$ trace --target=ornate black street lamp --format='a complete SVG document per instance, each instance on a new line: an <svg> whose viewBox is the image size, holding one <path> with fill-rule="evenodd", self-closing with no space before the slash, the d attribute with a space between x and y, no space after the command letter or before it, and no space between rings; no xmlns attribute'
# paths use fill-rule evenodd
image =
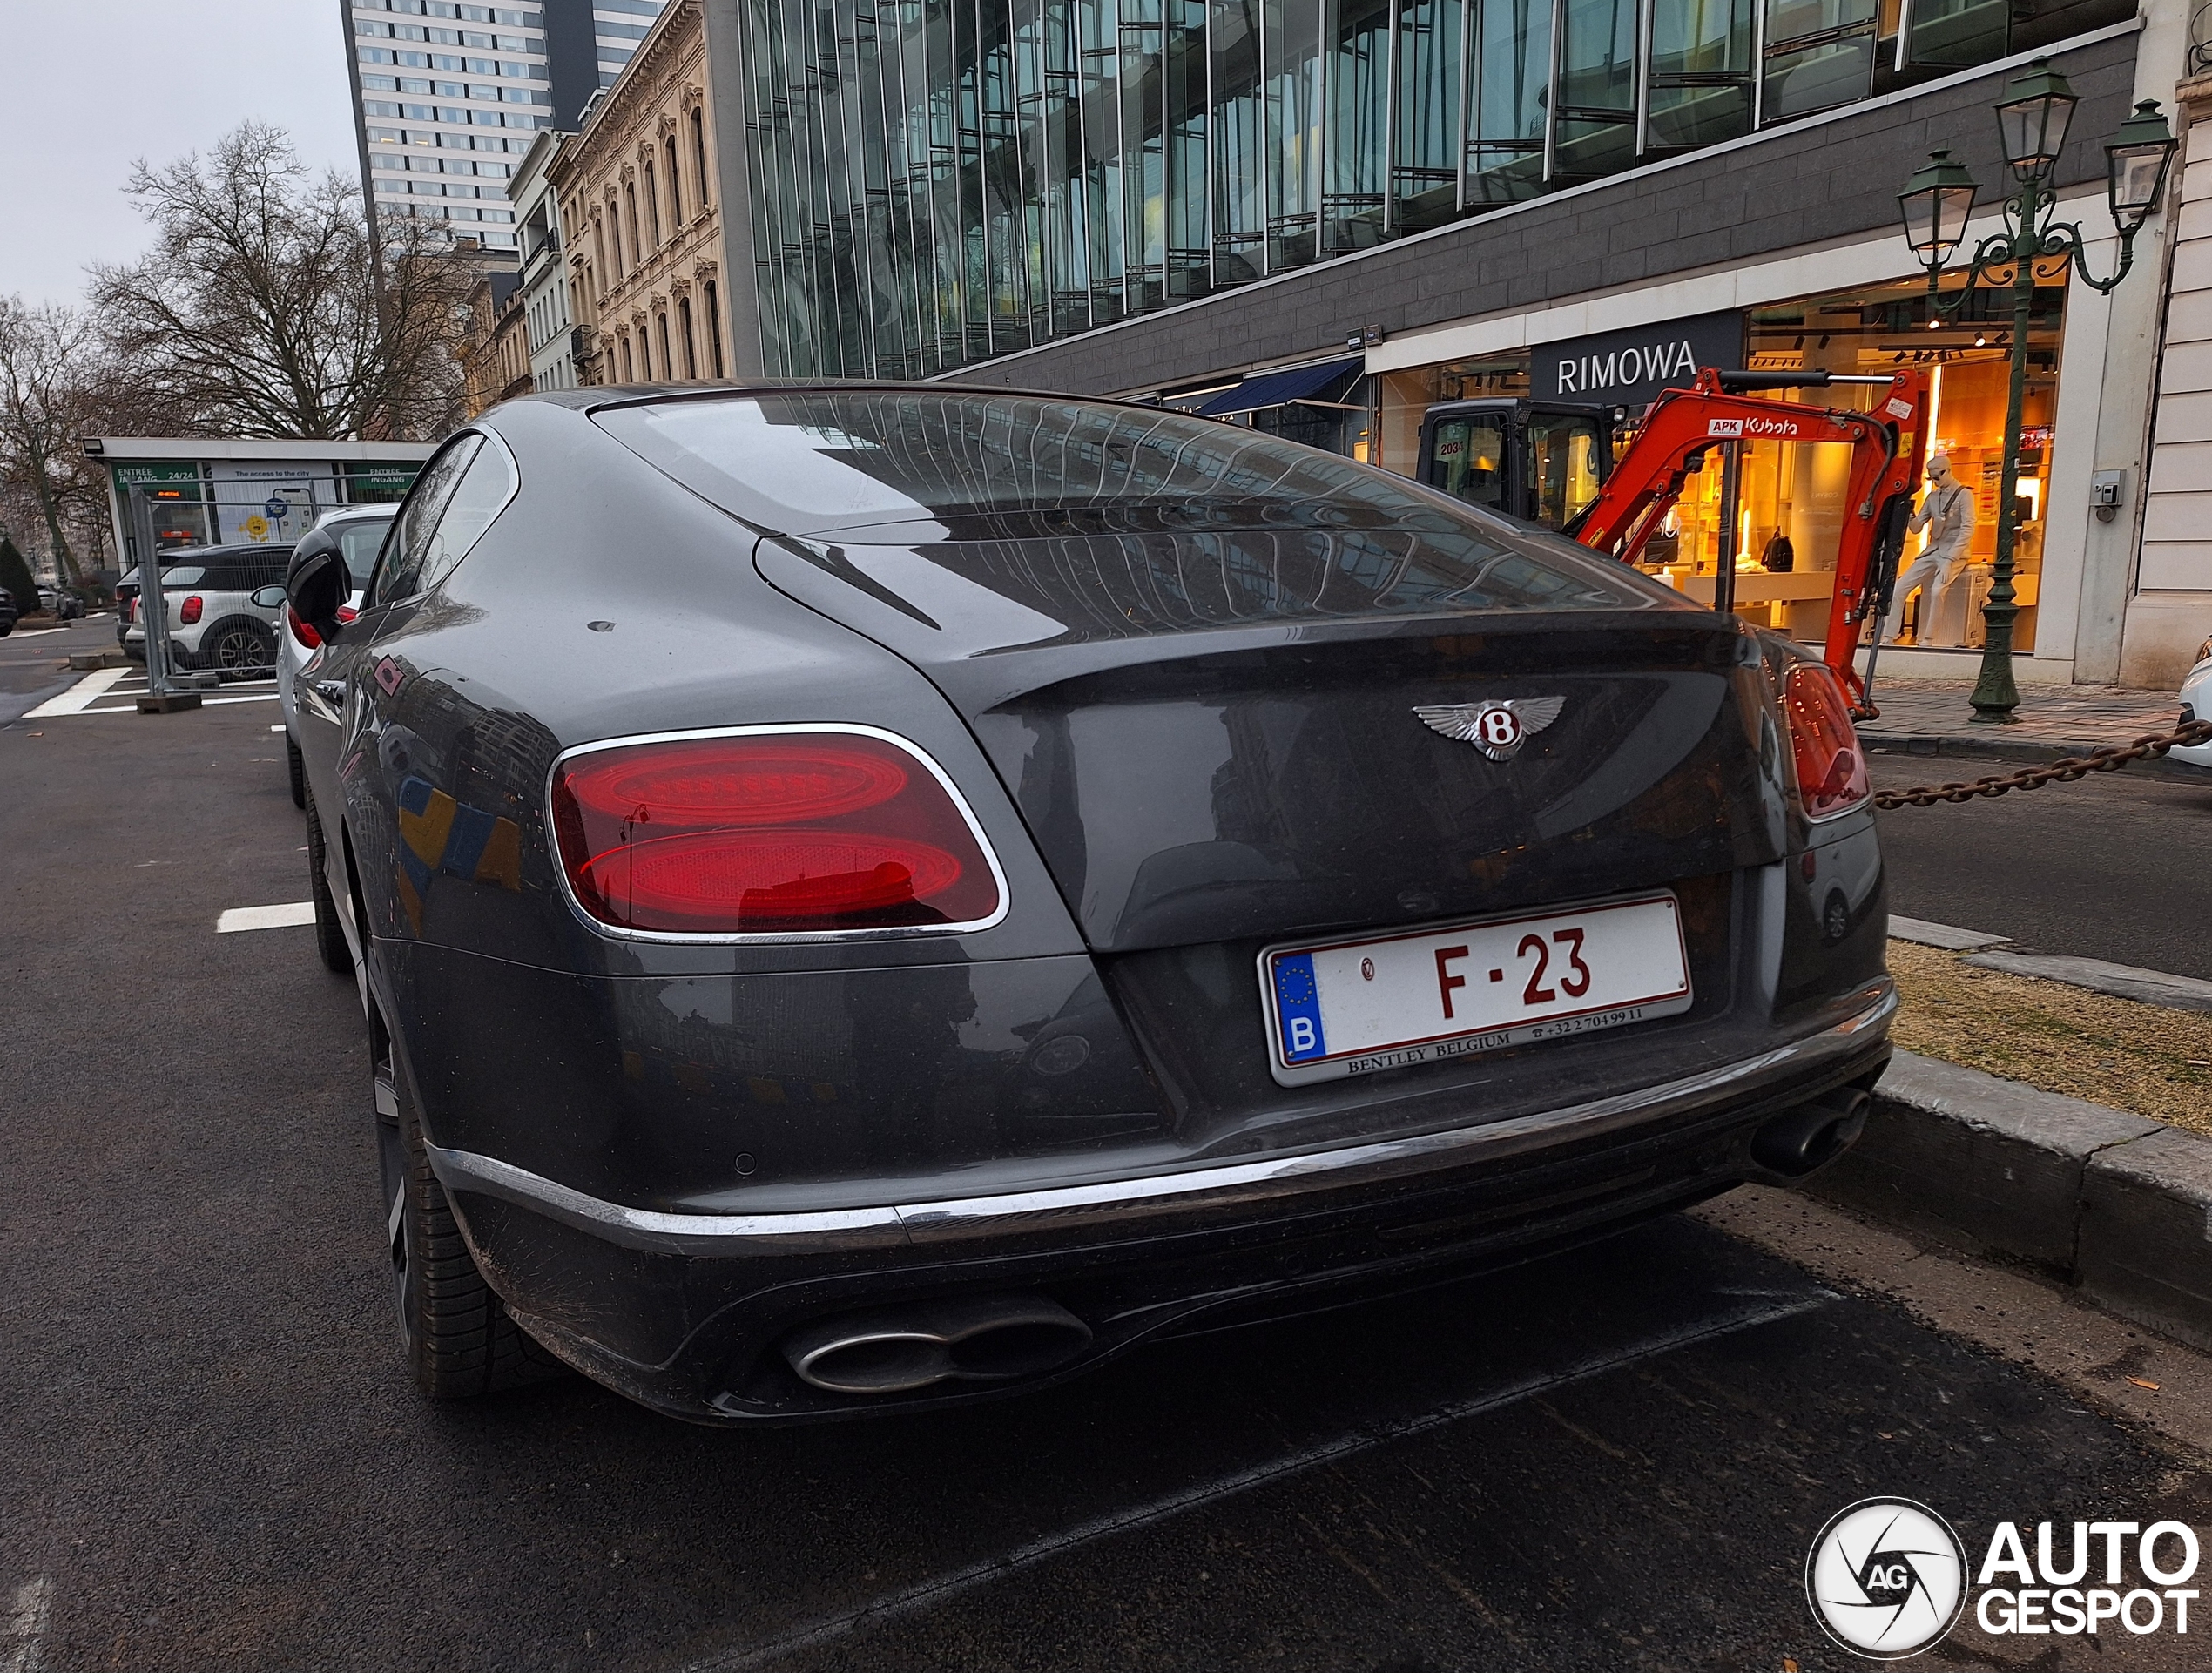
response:
<svg viewBox="0 0 2212 1673"><path fill-rule="evenodd" d="M2107 145L2109 208L2121 242L2119 263L2109 280L2098 280L2084 267L2084 240L2078 224L2055 221L2055 195L2050 184L2078 98L2062 76L2040 58L2010 85L1996 110L2004 152L2020 188L2004 205L2005 228L1982 239L1973 252L1965 287L1946 302L1939 283L1947 263L1963 241L1979 186L1966 168L1939 150L1912 177L1898 200L1909 245L1928 272L1930 305L1936 318L1957 313L1990 270L2009 266L2013 310L1999 515L1991 590L1983 612L1987 631L1982 664L1971 701L1979 722L2009 722L2019 701L2012 665L2013 629L2018 609L2013 582L2018 469L2030 320L2037 259L2064 258L2069 271L2100 293L2111 293L2132 269L2134 239L2159 200L2176 145L2155 100L2140 103Z"/></svg>

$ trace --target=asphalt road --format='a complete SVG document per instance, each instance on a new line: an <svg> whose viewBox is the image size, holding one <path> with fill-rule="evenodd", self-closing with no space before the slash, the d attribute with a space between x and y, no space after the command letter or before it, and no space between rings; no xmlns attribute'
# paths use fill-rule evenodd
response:
<svg viewBox="0 0 2212 1673"><path fill-rule="evenodd" d="M48 624L43 618L19 627L0 641L0 725L13 720L30 708L64 690L78 677L58 670L68 652L116 649L114 615L111 611L62 624Z"/></svg>
<svg viewBox="0 0 2212 1673"><path fill-rule="evenodd" d="M2122 771L1962 804L1892 810L1879 816L1892 908L1896 914L2011 936L2029 951L2094 958L2212 980L2212 772L2198 785ZM1939 757L1872 757L1872 777L1880 789L1967 780L2016 770L2022 764Z"/></svg>
<svg viewBox="0 0 2212 1673"><path fill-rule="evenodd" d="M2024 1367L1689 1218L1671 1218L1588 1251L1360 1310L1150 1347L1068 1387L947 1416L758 1434L711 1433L656 1418L577 1379L462 1409L426 1407L402 1379L384 1281L362 1027L351 984L320 971L304 928L216 936L219 910L304 898L300 821L286 797L273 704L249 702L173 716L90 715L0 725L0 1634L34 1635L44 1670L887 1669L1318 1669L1409 1673L1467 1669L1837 1669L1855 1664L1814 1630L1801 1590L1806 1543L1831 1514L1867 1494L1904 1494L1941 1507L1977 1549L1994 1520L2182 1514L2203 1521L2202 1482L2186 1461ZM2141 1642L2037 1641L2037 1668L2180 1666ZM2027 1665L2032 1656L1953 1638L1945 1666Z"/></svg>

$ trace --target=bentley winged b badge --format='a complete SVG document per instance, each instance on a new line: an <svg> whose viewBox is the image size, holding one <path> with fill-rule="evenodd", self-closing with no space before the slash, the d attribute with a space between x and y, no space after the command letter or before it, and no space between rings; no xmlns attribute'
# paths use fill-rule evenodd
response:
<svg viewBox="0 0 2212 1673"><path fill-rule="evenodd" d="M1562 696L1490 700L1479 703L1414 706L1413 712L1425 724L1443 736L1472 744L1493 761L1506 761L1517 754L1529 735L1544 730L1558 718L1566 699Z"/></svg>

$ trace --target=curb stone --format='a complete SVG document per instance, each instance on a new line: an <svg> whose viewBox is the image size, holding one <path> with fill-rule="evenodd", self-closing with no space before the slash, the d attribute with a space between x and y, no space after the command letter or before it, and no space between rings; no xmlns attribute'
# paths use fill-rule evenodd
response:
<svg viewBox="0 0 2212 1673"><path fill-rule="evenodd" d="M2089 958L2028 954L2001 946L1991 946L1970 953L1962 961L1980 968L2051 981L2174 1009L2212 1014L2212 982L2121 965Z"/></svg>
<svg viewBox="0 0 2212 1673"><path fill-rule="evenodd" d="M2076 1261L2085 1169L2090 1158L2108 1148L2164 1133L2162 1123L1899 1050L1876 1089L1865 1132L1860 1142L1817 1179L1811 1189L1842 1204L1959 1246L2001 1254L2069 1276Z"/></svg>
<svg viewBox="0 0 2212 1673"><path fill-rule="evenodd" d="M2080 1286L2107 1309L2158 1329L2200 1348L2212 1348L2212 1142L2170 1129L2101 1153L2087 1170L2075 1278Z"/></svg>
<svg viewBox="0 0 2212 1673"><path fill-rule="evenodd" d="M1865 1136L1855 1147L1808 1184L1811 1193L1968 1251L2022 1261L2068 1283L2090 1304L2198 1347L2212 1349L2212 1141L2142 1117L1900 1050L1876 1089Z"/></svg>

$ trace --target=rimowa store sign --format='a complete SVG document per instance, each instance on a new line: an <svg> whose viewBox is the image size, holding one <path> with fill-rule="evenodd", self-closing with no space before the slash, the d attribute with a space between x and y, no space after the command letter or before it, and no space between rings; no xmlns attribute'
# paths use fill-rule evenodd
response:
<svg viewBox="0 0 2212 1673"><path fill-rule="evenodd" d="M1700 367L1735 370L1743 368L1746 315L1737 309L1539 345L1532 352L1531 393L1535 398L1586 401L1635 408L1647 404L1665 388L1688 388Z"/></svg>

